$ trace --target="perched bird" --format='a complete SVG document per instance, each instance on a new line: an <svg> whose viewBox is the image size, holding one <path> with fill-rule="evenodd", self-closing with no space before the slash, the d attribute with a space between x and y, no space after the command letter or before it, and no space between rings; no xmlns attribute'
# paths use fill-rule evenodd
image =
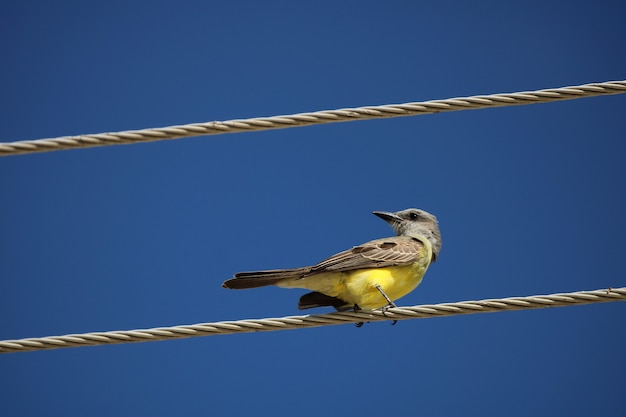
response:
<svg viewBox="0 0 626 417"><path fill-rule="evenodd" d="M285 288L302 288L314 291L301 296L297 308L305 309L330 305L339 311L396 307L394 301L413 291L420 284L429 265L437 259L442 243L441 236L436 217L423 210L412 208L393 213L375 211L374 214L389 223L395 231L397 236L373 240L339 253L315 265L301 268L269 270L237 273L221 285L225 288L236 289L245 289L273 285Z"/></svg>

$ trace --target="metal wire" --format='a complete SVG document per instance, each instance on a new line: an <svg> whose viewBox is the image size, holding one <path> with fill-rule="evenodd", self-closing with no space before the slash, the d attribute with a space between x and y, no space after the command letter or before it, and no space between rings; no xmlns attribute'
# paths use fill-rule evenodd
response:
<svg viewBox="0 0 626 417"><path fill-rule="evenodd" d="M348 121L411 116L453 111L541 103L604 95L618 94L626 92L626 80L523 92L484 95L398 104L331 110L280 116L200 123L149 129L96 134L91 134L34 140L0 143L0 156L4 156L109 145L128 144L196 136L278 129Z"/></svg>
<svg viewBox="0 0 626 417"><path fill-rule="evenodd" d="M579 292L473 301L391 308L385 312L375 311L348 312L275 318L240 320L138 330L102 332L0 341L0 353L41 350L73 347L155 341L224 334L284 330L371 321L398 320L438 317L480 313L509 311L578 305L626 300L626 287Z"/></svg>

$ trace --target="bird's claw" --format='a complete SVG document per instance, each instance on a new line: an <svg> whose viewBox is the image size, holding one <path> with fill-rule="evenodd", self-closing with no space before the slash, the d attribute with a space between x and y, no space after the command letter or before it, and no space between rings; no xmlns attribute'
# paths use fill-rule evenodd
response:
<svg viewBox="0 0 626 417"><path fill-rule="evenodd" d="M381 313L382 311L383 316L387 317L386 313L388 309L393 308L397 308L397 306L395 303L391 302L391 303L381 308ZM399 320L393 320L392 324L390 325L396 325L398 321Z"/></svg>
<svg viewBox="0 0 626 417"><path fill-rule="evenodd" d="M356 304L354 304L353 309L354 312L357 313L362 310L362 308ZM364 322L357 322L356 324L355 322L355 327L359 328L363 326L364 324Z"/></svg>

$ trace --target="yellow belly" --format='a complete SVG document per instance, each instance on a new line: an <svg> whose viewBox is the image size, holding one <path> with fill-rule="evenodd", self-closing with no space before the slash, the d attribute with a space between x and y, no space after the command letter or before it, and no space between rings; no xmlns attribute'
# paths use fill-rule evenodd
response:
<svg viewBox="0 0 626 417"><path fill-rule="evenodd" d="M330 296L339 298L349 305L355 304L364 309L375 309L385 306L387 302L375 285L379 285L393 302L413 291L420 284L429 264L429 259L425 258L422 262L417 262L409 265L380 268L364 269L345 272L323 273L304 278L281 282L278 286L288 288L305 288L313 291L317 291Z"/></svg>
<svg viewBox="0 0 626 417"><path fill-rule="evenodd" d="M373 309L382 307L389 304L376 287L378 284L392 301L394 301L406 295L414 290L421 282L427 269L416 263L408 266L389 267L378 269L360 270L350 273L345 282L345 291L337 297L346 301L350 304L356 304L360 307L366 309Z"/></svg>

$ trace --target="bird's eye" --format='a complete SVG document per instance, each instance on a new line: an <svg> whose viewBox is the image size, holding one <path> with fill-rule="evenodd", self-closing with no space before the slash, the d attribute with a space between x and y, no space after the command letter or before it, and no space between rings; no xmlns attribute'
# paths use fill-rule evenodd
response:
<svg viewBox="0 0 626 417"><path fill-rule="evenodd" d="M409 215L410 219L414 220L418 218L419 217L418 213L414 212L411 212Z"/></svg>

